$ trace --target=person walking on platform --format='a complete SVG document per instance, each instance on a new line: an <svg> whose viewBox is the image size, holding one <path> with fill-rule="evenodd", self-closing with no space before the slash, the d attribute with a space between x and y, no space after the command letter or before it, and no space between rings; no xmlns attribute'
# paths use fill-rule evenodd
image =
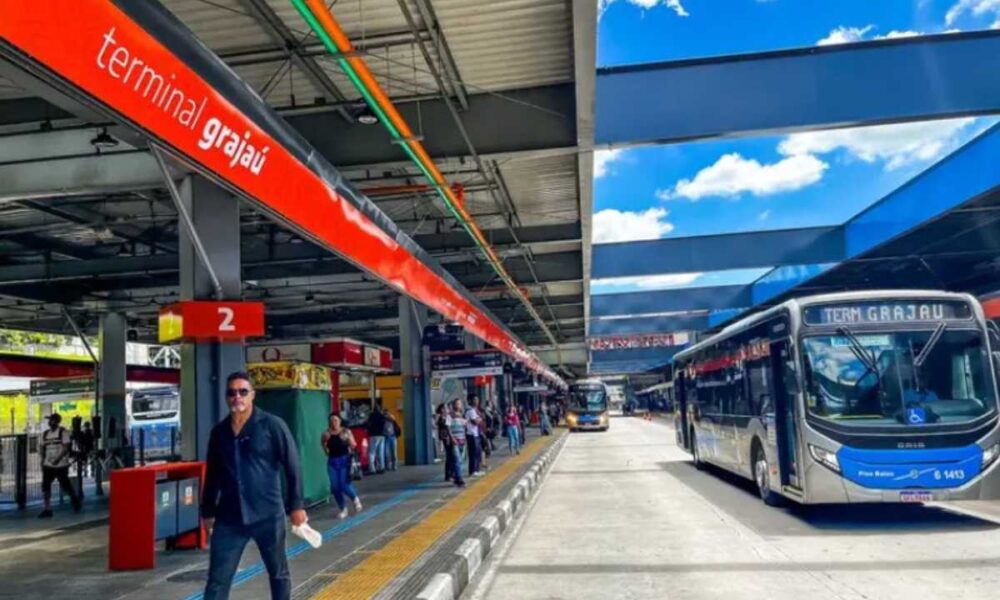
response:
<svg viewBox="0 0 1000 600"><path fill-rule="evenodd" d="M529 415L527 410L523 405L518 408L519 424L519 433L521 448L526 444L526 428L529 421Z"/></svg>
<svg viewBox="0 0 1000 600"><path fill-rule="evenodd" d="M350 430L342 425L340 417L335 413L330 413L328 428L322 436L322 447L328 457L327 466L331 492L339 509L338 517L343 520L347 517L348 511L345 501L345 495L352 501L356 512L360 512L363 508L360 499L351 482L351 465L352 455L357 446L356 442Z"/></svg>
<svg viewBox="0 0 1000 600"><path fill-rule="evenodd" d="M384 431L385 443L384 441L385 450L384 467L386 470L397 471L398 453L397 441L401 431L400 425L394 415L386 409L384 415L385 422Z"/></svg>
<svg viewBox="0 0 1000 600"><path fill-rule="evenodd" d="M450 417L449 424L452 437L455 442L457 453L457 458L456 471L460 473L463 468L467 454L469 450L468 446L467 425L463 403L461 399L455 399L452 404L452 413Z"/></svg>
<svg viewBox="0 0 1000 600"><path fill-rule="evenodd" d="M506 433L508 440L508 444L509 454L520 454L520 420L516 408L512 405L508 407L505 421Z"/></svg>
<svg viewBox="0 0 1000 600"><path fill-rule="evenodd" d="M383 473L385 468L384 460L385 444L385 417L380 406L376 403L369 417L367 425L367 429L369 436L368 466L370 474Z"/></svg>
<svg viewBox="0 0 1000 600"><path fill-rule="evenodd" d="M254 407L255 392L247 373L235 372L227 378L226 400L231 414L213 427L208 442L205 486L202 502L202 515L211 534L208 579L204 595L205 600L224 600L229 598L232 581L246 546L251 539L256 543L268 573L272 600L290 600L292 588L285 550L286 513L293 526L301 526L309 520L304 509L302 472L295 442L286 424L278 417Z"/></svg>
<svg viewBox="0 0 1000 600"><path fill-rule="evenodd" d="M481 466L482 451L481 440L481 429L482 419L479 410L479 401L477 397L473 396L470 400L470 405L465 414L466 424L466 434L468 445L468 471L470 477L478 477L482 475Z"/></svg>
<svg viewBox="0 0 1000 600"><path fill-rule="evenodd" d="M44 506L38 518L51 518L53 514L51 507L51 491L53 482L58 480L61 490L70 496L71 502L75 512L79 512L82 504L76 488L71 482L69 476L69 469L71 462L71 437L69 432L61 426L61 415L54 413L48 419L49 429L43 432L41 438L42 486Z"/></svg>
<svg viewBox="0 0 1000 600"><path fill-rule="evenodd" d="M543 435L551 435L551 427L547 405L544 402L539 409L539 417L540 433Z"/></svg>
<svg viewBox="0 0 1000 600"><path fill-rule="evenodd" d="M457 487L463 487L465 484L461 474L461 461L457 444L450 427L451 421L446 403L443 403L437 407L435 421L438 439L442 442L445 455L445 481L452 481Z"/></svg>

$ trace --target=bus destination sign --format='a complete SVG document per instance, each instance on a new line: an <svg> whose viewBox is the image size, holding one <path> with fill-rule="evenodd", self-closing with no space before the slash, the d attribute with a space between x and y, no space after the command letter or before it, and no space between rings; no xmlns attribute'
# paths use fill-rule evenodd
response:
<svg viewBox="0 0 1000 600"><path fill-rule="evenodd" d="M971 311L968 304L961 302L937 302L890 301L850 304L840 304L808 307L804 309L804 320L807 325L846 325L876 323L932 322L945 320L966 319L971 318Z"/></svg>

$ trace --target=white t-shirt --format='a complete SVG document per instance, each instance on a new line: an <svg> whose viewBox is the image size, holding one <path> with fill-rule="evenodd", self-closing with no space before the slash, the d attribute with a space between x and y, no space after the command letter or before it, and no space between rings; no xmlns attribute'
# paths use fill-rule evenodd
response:
<svg viewBox="0 0 1000 600"><path fill-rule="evenodd" d="M48 467L59 468L68 467L70 464L70 455L67 448L71 442L70 434L64 427L59 427L55 432L50 429L45 430L42 434L41 439L43 455L43 466Z"/></svg>
<svg viewBox="0 0 1000 600"><path fill-rule="evenodd" d="M466 419L466 430L468 436L478 437L480 432L479 422L479 413L475 408L471 407L466 411L465 417Z"/></svg>

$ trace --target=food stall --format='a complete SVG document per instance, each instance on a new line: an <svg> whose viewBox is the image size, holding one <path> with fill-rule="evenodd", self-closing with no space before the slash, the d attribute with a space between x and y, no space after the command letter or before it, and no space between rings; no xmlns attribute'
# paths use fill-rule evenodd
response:
<svg viewBox="0 0 1000 600"><path fill-rule="evenodd" d="M247 368L256 392L256 404L266 411L283 418L296 442L302 469L304 498L308 504L325 500L329 493L329 481L326 466L326 457L322 450L322 435L326 429L330 410L331 369L320 365L290 361L248 363Z"/></svg>

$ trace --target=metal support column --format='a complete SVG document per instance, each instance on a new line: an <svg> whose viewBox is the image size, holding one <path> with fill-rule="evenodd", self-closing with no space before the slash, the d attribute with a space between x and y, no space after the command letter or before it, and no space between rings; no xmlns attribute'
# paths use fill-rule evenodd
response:
<svg viewBox="0 0 1000 600"><path fill-rule="evenodd" d="M182 180L178 189L180 197L202 246L182 227L179 234L180 300L216 299L218 284L223 299L240 300L242 291L240 260L239 200L201 176L191 175ZM209 434L213 426L227 414L224 394L225 378L230 373L245 368L244 351L242 343L184 343L181 348L181 407L182 457L189 460L205 459ZM197 255L203 251L205 261ZM212 266L206 269L205 260Z"/></svg>
<svg viewBox="0 0 1000 600"><path fill-rule="evenodd" d="M404 416L405 464L410 465L432 464L433 460L433 441L431 433L432 414L429 379L429 353L422 344L422 335L424 326L428 321L428 311L424 306L406 297L399 297L400 358L403 387Z"/></svg>
<svg viewBox="0 0 1000 600"><path fill-rule="evenodd" d="M98 413L101 417L101 445L110 453L118 453L119 457L125 459L120 454L127 431L126 412L126 361L127 323L124 315L120 313L108 313L102 315L100 319L99 342Z"/></svg>

